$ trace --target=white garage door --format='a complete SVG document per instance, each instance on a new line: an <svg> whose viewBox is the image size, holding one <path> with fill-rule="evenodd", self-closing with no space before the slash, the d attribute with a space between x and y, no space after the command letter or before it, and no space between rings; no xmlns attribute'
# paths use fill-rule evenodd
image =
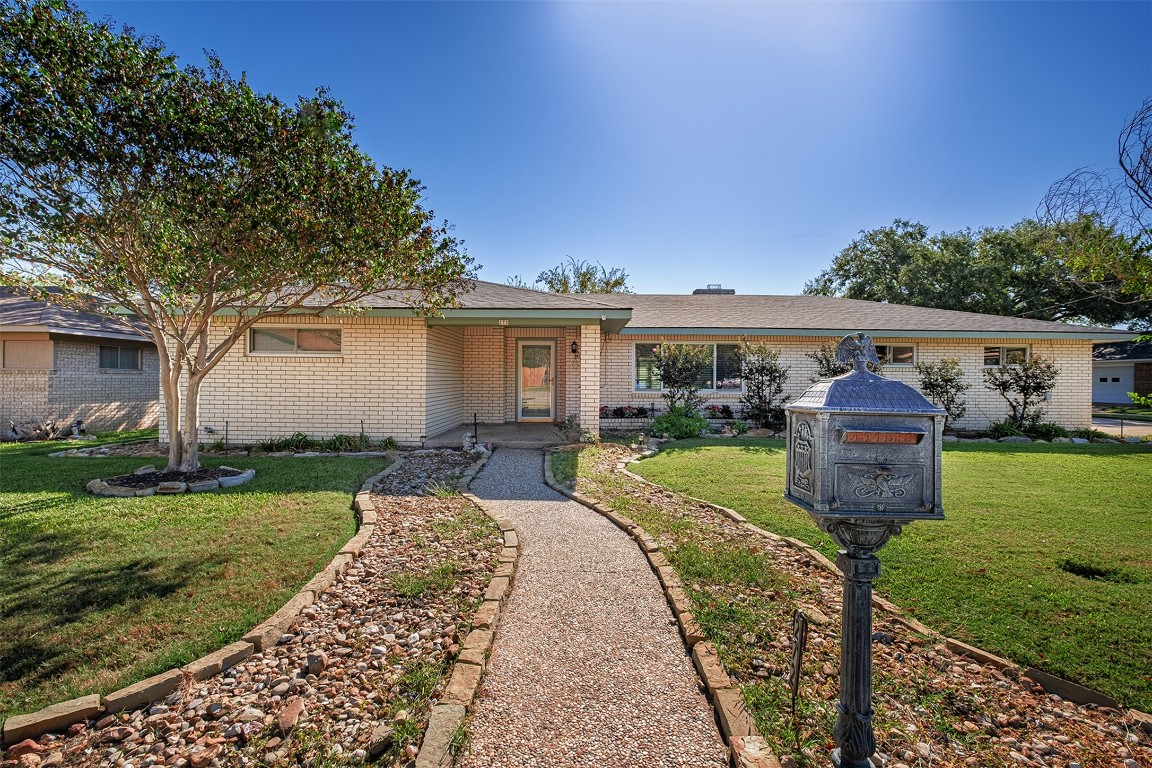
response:
<svg viewBox="0 0 1152 768"><path fill-rule="evenodd" d="M1093 402L1100 403L1119 403L1130 404L1131 400L1126 393L1134 391L1134 367L1131 363L1120 365L1094 365L1093 370Z"/></svg>

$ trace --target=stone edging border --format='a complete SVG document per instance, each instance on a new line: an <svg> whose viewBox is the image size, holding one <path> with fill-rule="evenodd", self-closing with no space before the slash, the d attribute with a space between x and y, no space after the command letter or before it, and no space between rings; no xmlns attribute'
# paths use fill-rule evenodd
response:
<svg viewBox="0 0 1152 768"><path fill-rule="evenodd" d="M336 581L359 555L374 531L377 516L369 497L372 487L401 464L404 459L398 458L389 467L365 481L352 502L359 529L333 559L274 614L248 632L241 640L180 667L159 674L105 695L93 694L55 704L29 714L9 716L4 722L0 745L5 747L20 741L63 729L106 712L111 713L134 709L163 698L182 688L186 683L205 680L275 644L305 608L313 604L319 595Z"/></svg>
<svg viewBox="0 0 1152 768"><path fill-rule="evenodd" d="M602 502L566 488L557 482L551 471L551 455L566 448L545 450L544 467L545 482L554 490L605 517L633 539L642 551L659 580L662 590L675 618L684 643L690 653L699 678L714 709L721 734L730 751L731 762L737 768L780 768L779 763L756 728L744 704L742 693L722 667L715 646L707 641L692 613L692 607L680 579L661 550L658 542L633 521Z"/></svg>
<svg viewBox="0 0 1152 768"><path fill-rule="evenodd" d="M255 469L241 470L223 465L218 468L239 472L240 474L189 483L178 481L160 483L154 486L139 488L111 485L102 479L94 479L86 485L85 490L94 495L108 497L144 497L156 495L208 492L240 485L248 482L255 477ZM156 472L155 467L144 467L148 472L137 471L133 474L144 475Z"/></svg>
<svg viewBox="0 0 1152 768"><path fill-rule="evenodd" d="M453 762L452 743L458 729L464 721L479 689L504 606L515 576L520 551L517 532L510 521L495 516L479 498L468 492L470 482L485 464L491 454L485 452L462 475L457 484L462 496L492 519L499 527L504 542L497 559L497 567L485 593L483 601L473 616L470 630L453 665L449 681L438 702L433 705L423 739L415 761L415 768L449 768Z"/></svg>
<svg viewBox="0 0 1152 768"><path fill-rule="evenodd" d="M915 632L942 642L952 653L1004 671L1011 677L1026 677L1046 691L1076 704L1090 704L1122 713L1135 726L1152 734L1152 714L1131 708L1124 713L1114 698L1072 682L1030 667L1022 670L1013 662L954 638L947 637L905 614L900 607L874 594L873 606L891 615L892 619L904 625ZM755 526L736 511L702 499L681 494L693 502L706 506L723 515L747 530L775 542L780 542L804 552L813 560L838 578L843 576L831 560L810 545L797 539L781 536ZM663 487L627 470L625 461L617 464L617 470L630 478L649 486L663 489Z"/></svg>

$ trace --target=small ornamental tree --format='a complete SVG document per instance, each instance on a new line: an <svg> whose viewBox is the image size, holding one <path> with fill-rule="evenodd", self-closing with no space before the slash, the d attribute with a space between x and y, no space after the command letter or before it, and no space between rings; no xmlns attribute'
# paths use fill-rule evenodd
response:
<svg viewBox="0 0 1152 768"><path fill-rule="evenodd" d="M138 316L157 346L169 448L168 470L191 471L199 467L197 431L200 387L210 372L255 323L271 317L355 310L367 296L382 292L426 315L451 305L467 286L469 258L421 203L423 187L406 172L378 166L352 142L352 117L323 90L290 106L231 77L214 57L206 69L180 68L158 41L90 19L66 0L3 0L0 4L0 275L28 286L58 281Z"/></svg>
<svg viewBox="0 0 1152 768"><path fill-rule="evenodd" d="M966 404L962 394L971 387L965 381L957 358L947 358L934 363L920 362L915 366L920 382L920 390L932 402L946 411L944 429L961 420L966 413Z"/></svg>
<svg viewBox="0 0 1152 768"><path fill-rule="evenodd" d="M852 365L838 360L838 344L828 343L822 345L814 352L806 353L805 356L815 362L817 367L816 375L809 380L813 383L845 374L852 370ZM869 371L878 375L882 374L883 366L869 362L867 366Z"/></svg>
<svg viewBox="0 0 1152 768"><path fill-rule="evenodd" d="M762 344L750 344L742 338L739 354L744 392L739 400L745 411L745 417L755 420L759 427L777 426L783 422L782 406L787 398L782 395L789 376L789 367L779 364L779 351Z"/></svg>
<svg viewBox="0 0 1152 768"><path fill-rule="evenodd" d="M1018 364L1006 364L983 372L988 387L999 393L1009 405L1011 422L1021 430L1039 423L1045 412L1040 406L1046 394L1052 390L1060 371L1054 363L1040 356L1032 356Z"/></svg>
<svg viewBox="0 0 1152 768"><path fill-rule="evenodd" d="M699 394L701 376L711 361L709 347L701 345L674 345L661 341L654 349L654 361L660 375L664 398L667 402L670 411L677 408L694 412L702 406L704 399Z"/></svg>

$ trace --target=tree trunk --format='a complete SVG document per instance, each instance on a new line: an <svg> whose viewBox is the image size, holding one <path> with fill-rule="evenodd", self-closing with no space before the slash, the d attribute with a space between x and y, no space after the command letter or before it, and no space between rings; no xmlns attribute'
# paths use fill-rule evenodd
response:
<svg viewBox="0 0 1152 768"><path fill-rule="evenodd" d="M200 389L203 379L203 374L189 375L186 387L184 406L182 456L178 469L183 472L193 472L200 468L198 457L199 448L198 437L198 413Z"/></svg>
<svg viewBox="0 0 1152 768"><path fill-rule="evenodd" d="M166 349L161 349L159 357L162 391L169 442L168 447L168 463L165 471L178 471L182 458L181 400L179 381L180 376L178 367L173 365L167 354Z"/></svg>

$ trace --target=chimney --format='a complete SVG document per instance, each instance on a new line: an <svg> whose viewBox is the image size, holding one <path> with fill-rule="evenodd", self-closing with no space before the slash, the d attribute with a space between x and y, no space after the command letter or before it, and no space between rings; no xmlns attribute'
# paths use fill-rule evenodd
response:
<svg viewBox="0 0 1152 768"><path fill-rule="evenodd" d="M701 288L695 289L692 293L692 295L735 295L735 289L726 289L722 288L721 284L708 284L706 288Z"/></svg>

